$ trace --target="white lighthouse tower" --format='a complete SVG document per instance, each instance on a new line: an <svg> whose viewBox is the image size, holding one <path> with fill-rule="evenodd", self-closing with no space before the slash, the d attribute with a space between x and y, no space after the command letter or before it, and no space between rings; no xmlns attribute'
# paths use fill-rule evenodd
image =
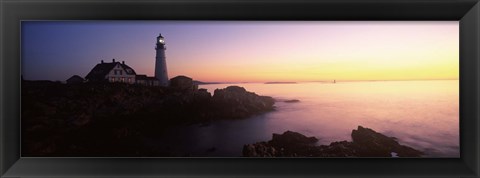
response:
<svg viewBox="0 0 480 178"><path fill-rule="evenodd" d="M159 81L159 85L162 86L168 86L168 78L166 62L165 50L166 50L165 46L165 42L164 38L160 33L158 37L157 36L156 49L156 53L155 72L155 79L156 77Z"/></svg>

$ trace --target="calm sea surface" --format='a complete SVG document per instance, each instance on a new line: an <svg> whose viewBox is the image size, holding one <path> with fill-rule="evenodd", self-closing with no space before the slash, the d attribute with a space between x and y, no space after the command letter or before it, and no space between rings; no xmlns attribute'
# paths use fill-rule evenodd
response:
<svg viewBox="0 0 480 178"><path fill-rule="evenodd" d="M291 84L274 84L252 83L203 85L198 88L205 88L212 93L217 88L224 88L231 85L241 86L260 95L271 96L278 100L275 104L277 110L242 120L231 120L215 122L207 125L195 125L173 129L157 142L179 152L188 153L192 156L221 156L234 157L241 156L243 145L271 139L273 133L282 133L288 130L298 132L308 136L314 136L320 139L319 144L328 144L334 141L351 140L350 136L352 129L356 129L359 125L373 129L388 136L397 137L400 144L407 145L427 153L426 157L459 157L459 80L441 80L437 81L399 81L353 82L322 83L318 82ZM301 102L293 103L286 103L282 100L297 99Z"/></svg>

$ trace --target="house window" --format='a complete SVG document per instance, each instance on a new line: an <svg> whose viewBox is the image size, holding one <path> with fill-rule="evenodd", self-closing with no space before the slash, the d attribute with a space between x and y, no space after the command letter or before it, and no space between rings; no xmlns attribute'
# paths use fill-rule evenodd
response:
<svg viewBox="0 0 480 178"><path fill-rule="evenodd" d="M123 77L121 77L121 82L125 82L125 78Z"/></svg>
<svg viewBox="0 0 480 178"><path fill-rule="evenodd" d="M114 70L114 75L123 75L123 71L121 70Z"/></svg>

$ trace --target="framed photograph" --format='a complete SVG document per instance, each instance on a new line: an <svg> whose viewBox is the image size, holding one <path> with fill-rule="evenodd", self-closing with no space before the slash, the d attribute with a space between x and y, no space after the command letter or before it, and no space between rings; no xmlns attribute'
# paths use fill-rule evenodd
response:
<svg viewBox="0 0 480 178"><path fill-rule="evenodd" d="M285 177L400 177L423 176L446 177L478 177L480 169L479 158L479 112L479 3L473 0L457 1L315 1L95 1L73 1L1 1L2 16L1 103L1 132L0 172L2 177L73 177L77 176L132 177L152 176L165 177L260 177L264 176Z"/></svg>

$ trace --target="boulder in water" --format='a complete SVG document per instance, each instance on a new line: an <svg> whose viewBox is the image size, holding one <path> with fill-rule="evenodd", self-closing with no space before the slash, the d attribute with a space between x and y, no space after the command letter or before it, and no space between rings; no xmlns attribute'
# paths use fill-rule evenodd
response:
<svg viewBox="0 0 480 178"><path fill-rule="evenodd" d="M282 134L274 134L271 141L245 145L243 149L243 155L247 157L268 157L272 156L279 157L357 157L410 157L419 157L424 154L424 153L415 149L398 143L395 138L386 136L382 134L378 133L371 129L358 126L357 130L352 130L352 142L345 141L333 142L329 145L325 145L317 146L313 144L319 140L314 137L307 137L297 132L287 131ZM274 152L270 150L276 150Z"/></svg>

